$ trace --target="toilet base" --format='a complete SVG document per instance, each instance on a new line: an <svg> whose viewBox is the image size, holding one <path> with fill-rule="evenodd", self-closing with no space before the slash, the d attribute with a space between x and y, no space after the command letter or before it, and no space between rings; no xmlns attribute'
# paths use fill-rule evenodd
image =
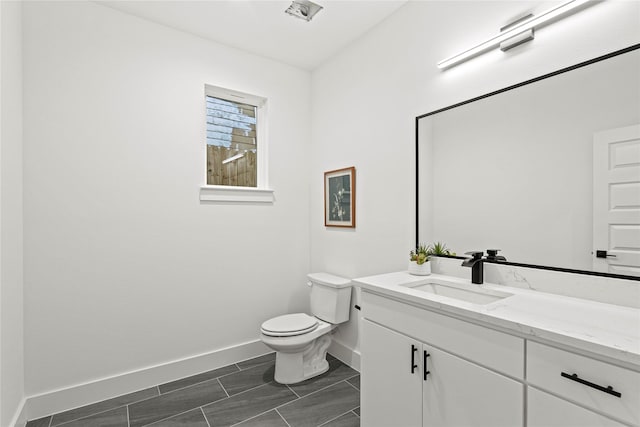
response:
<svg viewBox="0 0 640 427"><path fill-rule="evenodd" d="M284 384L295 384L321 374L325 372L329 369L329 365L326 359L326 352L331 342L330 334L324 334L313 341L306 347L300 351L293 353L287 353L280 351L276 351L276 362L274 378L277 383Z"/></svg>

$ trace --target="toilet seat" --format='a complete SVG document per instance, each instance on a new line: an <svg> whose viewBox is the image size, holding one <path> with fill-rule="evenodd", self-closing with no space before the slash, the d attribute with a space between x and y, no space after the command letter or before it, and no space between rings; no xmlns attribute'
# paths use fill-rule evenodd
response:
<svg viewBox="0 0 640 427"><path fill-rule="evenodd" d="M263 323L261 327L261 331L264 335L276 337L284 337L302 335L313 331L318 328L319 323L317 318L308 315L304 313L296 313L279 316L268 320Z"/></svg>

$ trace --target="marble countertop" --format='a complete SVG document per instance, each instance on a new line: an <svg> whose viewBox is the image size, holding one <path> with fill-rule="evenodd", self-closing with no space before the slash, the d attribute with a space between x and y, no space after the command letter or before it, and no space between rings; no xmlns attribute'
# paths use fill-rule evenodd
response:
<svg viewBox="0 0 640 427"><path fill-rule="evenodd" d="M640 309L627 307L512 287L487 283L480 285L471 284L469 280L436 274L428 276L415 276L403 271L354 279L355 284L367 290L430 309L509 330L531 338L554 343L595 354L615 362L620 362L636 370L640 370ZM513 295L497 301L482 305L437 295L406 286L430 282L439 280L486 290L505 292Z"/></svg>

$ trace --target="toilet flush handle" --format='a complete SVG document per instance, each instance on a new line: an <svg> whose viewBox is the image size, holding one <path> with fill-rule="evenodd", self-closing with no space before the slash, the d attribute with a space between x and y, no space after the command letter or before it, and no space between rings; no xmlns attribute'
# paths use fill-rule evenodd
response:
<svg viewBox="0 0 640 427"><path fill-rule="evenodd" d="M313 285L314 284L310 281L307 281L307 286L312 287Z"/></svg>

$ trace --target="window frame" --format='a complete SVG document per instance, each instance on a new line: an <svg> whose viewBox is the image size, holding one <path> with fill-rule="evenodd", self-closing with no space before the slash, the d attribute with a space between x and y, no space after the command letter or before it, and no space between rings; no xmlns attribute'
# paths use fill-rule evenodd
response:
<svg viewBox="0 0 640 427"><path fill-rule="evenodd" d="M204 121L206 134L206 100L207 96L234 102L242 102L256 107L256 170L257 186L253 187L221 185L207 185L206 156L207 145L205 136L205 143L203 149L204 161L200 164L204 165L202 180L205 183L200 186L200 201L217 202L274 203L274 191L268 187L268 177L267 104L267 98L221 87L205 84L204 91Z"/></svg>

